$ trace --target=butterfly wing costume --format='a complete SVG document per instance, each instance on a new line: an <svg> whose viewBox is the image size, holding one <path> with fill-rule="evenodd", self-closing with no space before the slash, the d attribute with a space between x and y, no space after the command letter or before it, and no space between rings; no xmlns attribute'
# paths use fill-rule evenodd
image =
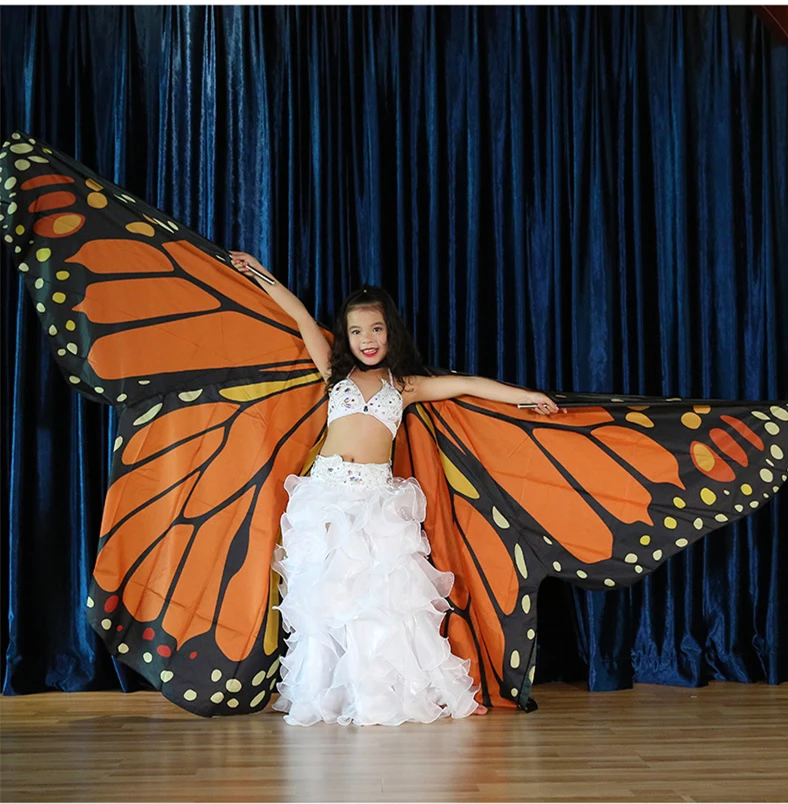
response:
<svg viewBox="0 0 788 804"><path fill-rule="evenodd" d="M168 699L195 714L210 716L258 711L266 706L277 682L283 642L277 577L270 567L286 502L285 477L308 472L325 435L327 402L324 382L309 357L296 325L267 295L231 268L228 253L45 143L15 131L0 151L0 224L37 311L60 370L77 392L118 408L119 422L87 615L113 655L139 672ZM788 478L788 405L784 402L734 402L564 393L555 397L570 412L547 418L523 408L468 397L408 407L394 445L394 475L418 479L428 499L425 524L435 567L456 575L444 628L455 654L471 661L470 671L485 703L525 707L534 677L537 591L548 574L593 590L630 586L701 537L762 507Z"/></svg>

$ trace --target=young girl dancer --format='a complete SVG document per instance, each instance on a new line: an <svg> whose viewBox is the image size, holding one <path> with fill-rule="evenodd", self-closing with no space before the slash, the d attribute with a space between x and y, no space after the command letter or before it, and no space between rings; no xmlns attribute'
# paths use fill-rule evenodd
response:
<svg viewBox="0 0 788 804"><path fill-rule="evenodd" d="M453 573L437 571L426 559L431 549L422 531L426 500L416 479L392 478L390 455L404 407L415 402L444 400L463 395L516 404L531 404L545 416L560 410L546 395L477 377L423 377L416 348L390 296L378 288L366 288L347 297L337 316L333 348L301 301L281 284L249 253L231 252L236 269L251 275L250 267L269 279L254 278L283 310L296 321L310 356L328 385L328 434L308 477L288 476L285 487L291 497L282 521L282 546L274 556L273 568L283 577L281 611L288 636L276 709L287 712L286 722L303 726L319 722L397 725L408 720L427 723L444 716L460 717L486 713L486 708L475 701L468 661L455 656L439 630L454 581Z"/></svg>

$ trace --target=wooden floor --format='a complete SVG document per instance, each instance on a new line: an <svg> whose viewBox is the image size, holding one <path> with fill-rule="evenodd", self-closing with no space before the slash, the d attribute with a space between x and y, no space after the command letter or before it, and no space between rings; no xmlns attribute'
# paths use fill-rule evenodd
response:
<svg viewBox="0 0 788 804"><path fill-rule="evenodd" d="M785 801L788 794L788 687L716 683L701 690L640 685L631 691L591 694L584 687L561 684L540 685L534 690L541 709L530 715L509 710L459 721L443 720L431 725L407 724L396 728L319 726L304 728L286 726L277 712L206 720L187 714L153 693L56 693L0 699L2 746L1 801L679 801Z"/></svg>

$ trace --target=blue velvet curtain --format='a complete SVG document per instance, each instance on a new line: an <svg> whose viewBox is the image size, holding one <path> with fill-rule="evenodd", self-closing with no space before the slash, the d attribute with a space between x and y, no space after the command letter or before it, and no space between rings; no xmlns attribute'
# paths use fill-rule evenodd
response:
<svg viewBox="0 0 788 804"><path fill-rule="evenodd" d="M777 47L753 13L743 8L501 8L2 7L2 132L20 128L55 145L219 243L257 253L327 324L343 295L362 281L383 285L396 297L428 363L544 389L750 399L788 398L788 47ZM82 609L95 552L114 424L112 413L73 394L55 368L30 302L4 251L2 256L3 412L4 693L139 687L140 680L112 662L87 626ZM586 594L554 580L541 588L538 680L588 678L592 689L621 689L634 681L698 685L715 678L774 683L788 678L788 592L777 585L788 569L786 499L777 499L743 522L715 533L629 591Z"/></svg>

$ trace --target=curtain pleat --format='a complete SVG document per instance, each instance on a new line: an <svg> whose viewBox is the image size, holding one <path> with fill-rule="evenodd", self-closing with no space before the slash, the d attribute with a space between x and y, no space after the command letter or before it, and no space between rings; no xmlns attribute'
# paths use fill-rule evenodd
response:
<svg viewBox="0 0 788 804"><path fill-rule="evenodd" d="M788 57L747 8L632 7L280 7L8 6L0 9L3 134L20 128L53 144L222 245L254 252L327 324L344 295L362 282L381 284L395 296L427 363L543 389L740 399L788 398ZM95 555L115 422L113 413L74 395L55 368L29 299L2 251L3 619L4 693L140 687L140 679L112 662L87 625L82 609ZM617 689L638 682L700 685L711 679L778 682L788 678L787 593L778 586L788 567L785 500L776 499L748 519L715 533L628 591L587 594L552 579L541 589L538 680L588 678L591 689Z"/></svg>

